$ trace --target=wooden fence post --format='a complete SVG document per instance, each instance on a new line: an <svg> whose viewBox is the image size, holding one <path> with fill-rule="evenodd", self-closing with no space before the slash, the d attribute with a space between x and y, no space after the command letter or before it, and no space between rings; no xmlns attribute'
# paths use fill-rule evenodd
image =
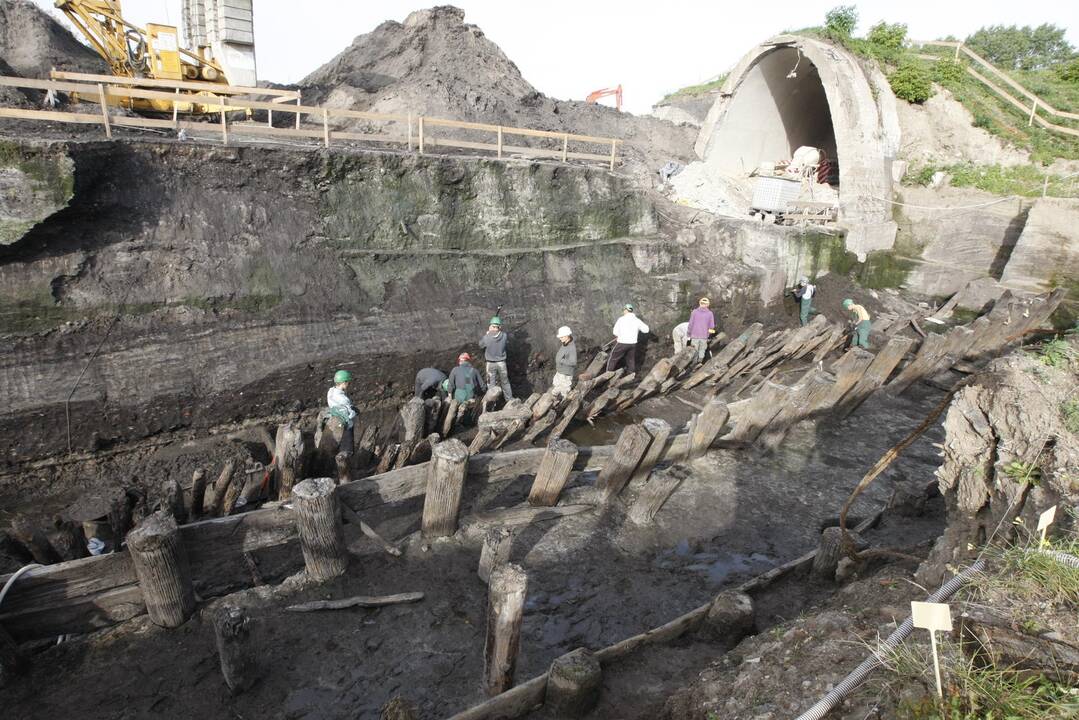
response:
<svg viewBox="0 0 1079 720"><path fill-rule="evenodd" d="M176 87L175 92L176 98L172 100L173 112L173 117L172 118L174 129L178 129L178 111L179 97L181 93L181 89Z"/></svg>
<svg viewBox="0 0 1079 720"><path fill-rule="evenodd" d="M267 127L271 128L273 127L272 122L272 113L273 113L272 109L268 109L267 112L268 113L267 118Z"/></svg>
<svg viewBox="0 0 1079 720"><path fill-rule="evenodd" d="M568 159L568 134L563 134L562 157L562 162L566 163Z"/></svg>
<svg viewBox="0 0 1079 720"><path fill-rule="evenodd" d="M223 606L214 614L213 623L215 638L221 669L225 682L232 694L238 694L252 686L257 678L252 648L248 642L249 636L249 618L244 611L237 607Z"/></svg>
<svg viewBox="0 0 1079 720"><path fill-rule="evenodd" d="M99 83L98 85L99 95L99 99L101 106L103 121L107 137L111 140L112 136L111 125L107 107L107 98L104 85Z"/></svg>
<svg viewBox="0 0 1079 720"><path fill-rule="evenodd" d="M422 115L418 119L418 150L421 155L424 153L424 119Z"/></svg>
<svg viewBox="0 0 1079 720"><path fill-rule="evenodd" d="M349 558L344 540L340 508L334 480L330 478L314 478L305 480L296 485L292 492L296 515L296 524L308 576L317 581L325 581L341 575L346 571Z"/></svg>
<svg viewBox="0 0 1079 720"><path fill-rule="evenodd" d="M295 114L295 129L300 129L301 121L301 114L298 109ZM296 105L299 109L302 105L301 98L301 92L297 90Z"/></svg>
<svg viewBox="0 0 1079 720"><path fill-rule="evenodd" d="M528 578L524 570L516 564L506 564L494 570L490 578L485 651L485 688L489 696L499 695L512 687L520 641L520 635Z"/></svg>
<svg viewBox="0 0 1079 720"><path fill-rule="evenodd" d="M328 120L328 109L324 108L322 113L323 117L323 129L324 145L327 149L330 145L330 136Z"/></svg>
<svg viewBox="0 0 1079 720"><path fill-rule="evenodd" d="M410 111L407 115L407 148L410 153L412 150L413 137L412 132L412 115Z"/></svg>
<svg viewBox="0 0 1079 720"><path fill-rule="evenodd" d="M559 496L567 481L578 453L578 447L568 440L557 438L550 439L535 476L528 499L529 504L536 506L552 506L557 503Z"/></svg>
<svg viewBox="0 0 1079 720"><path fill-rule="evenodd" d="M729 418L729 412L725 402L717 398L712 398L704 408L701 413L695 416L689 440L689 458L693 459L702 455L709 449Z"/></svg>
<svg viewBox="0 0 1079 720"><path fill-rule="evenodd" d="M613 139L611 141L610 166L610 171L614 172L615 166L617 140Z"/></svg>
<svg viewBox="0 0 1079 720"><path fill-rule="evenodd" d="M500 159L502 158L503 141L503 130L502 126L497 126L497 158Z"/></svg>
<svg viewBox="0 0 1079 720"><path fill-rule="evenodd" d="M655 418L646 418L642 424L652 438L647 451L634 475L634 479L643 479L647 477L661 457L672 431L672 427L666 420Z"/></svg>
<svg viewBox="0 0 1079 720"><path fill-rule="evenodd" d="M459 506L467 469L468 451L466 447L460 440L452 439L438 444L434 450L428 468L426 491L422 517L422 532L425 537L437 537L453 535L457 531Z"/></svg>
<svg viewBox="0 0 1079 720"><path fill-rule="evenodd" d="M303 435L297 426L289 422L278 426L275 442L275 461L278 483L278 500L287 500L291 495L296 480L301 476L305 450Z"/></svg>
<svg viewBox="0 0 1079 720"><path fill-rule="evenodd" d="M1037 100L1032 101L1032 105L1028 122L1028 126L1032 126L1033 124L1038 103Z"/></svg>
<svg viewBox="0 0 1079 720"><path fill-rule="evenodd" d="M544 707L558 717L578 718L588 713L598 703L602 682L602 672L600 663L592 653L584 648L579 648L554 660L550 666L545 694Z"/></svg>
<svg viewBox="0 0 1079 720"><path fill-rule="evenodd" d="M168 511L162 510L149 516L127 535L127 544L150 620L158 626L172 628L183 624L194 611L195 599L191 583L187 559L175 520Z"/></svg>
<svg viewBox="0 0 1079 720"><path fill-rule="evenodd" d="M485 535L480 557L477 573L483 582L488 583L494 569L508 562L510 556L514 534L511 530L503 526L490 529Z"/></svg>
<svg viewBox="0 0 1079 720"><path fill-rule="evenodd" d="M597 477L596 486L603 492L604 500L608 501L619 494L635 472L645 454L652 439L648 431L642 425L636 424L624 428L609 459Z"/></svg>

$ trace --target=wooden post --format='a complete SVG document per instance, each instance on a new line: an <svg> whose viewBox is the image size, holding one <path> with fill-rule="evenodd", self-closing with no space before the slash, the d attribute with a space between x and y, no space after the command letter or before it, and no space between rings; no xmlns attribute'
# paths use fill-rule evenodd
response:
<svg viewBox="0 0 1079 720"><path fill-rule="evenodd" d="M502 126L497 126L497 158L500 159L502 158L503 139L503 131Z"/></svg>
<svg viewBox="0 0 1079 720"><path fill-rule="evenodd" d="M580 718L587 714L598 703L602 682L602 672L600 663L592 653L584 648L579 648L554 660L550 666L545 694L544 707L557 717Z"/></svg>
<svg viewBox="0 0 1079 720"><path fill-rule="evenodd" d="M190 578L187 559L175 520L167 511L162 510L152 514L127 535L127 543L149 618L157 626L172 628L183 624L195 609L195 600Z"/></svg>
<svg viewBox="0 0 1079 720"><path fill-rule="evenodd" d="M520 635L528 578L524 570L516 564L506 564L494 570L490 577L485 650L485 688L488 695L493 696L504 692L512 687L520 641Z"/></svg>
<svg viewBox="0 0 1079 720"><path fill-rule="evenodd" d="M955 52L954 59L956 62L960 59L959 58L960 51L962 47L962 43L957 43L955 48Z"/></svg>
<svg viewBox="0 0 1079 720"><path fill-rule="evenodd" d="M647 450L652 438L643 425L635 424L624 428L610 457L597 478L596 487L602 490L606 502L620 493L636 470Z"/></svg>
<svg viewBox="0 0 1079 720"><path fill-rule="evenodd" d="M1037 100L1033 100L1030 115L1028 121L1028 126L1032 126L1034 119L1037 107Z"/></svg>
<svg viewBox="0 0 1079 720"><path fill-rule="evenodd" d="M407 148L410 153L412 150L413 137L412 134L412 115L410 111L407 116Z"/></svg>
<svg viewBox="0 0 1079 720"><path fill-rule="evenodd" d="M438 444L434 450L428 469L426 492L422 517L422 532L425 537L437 537L453 535L457 530L459 505L467 470L468 450L460 440L452 439Z"/></svg>
<svg viewBox="0 0 1079 720"><path fill-rule="evenodd" d="M829 527L822 532L820 544L813 561L812 570L813 574L823 580L834 581L837 568L842 555L842 530L838 527Z"/></svg>
<svg viewBox="0 0 1079 720"><path fill-rule="evenodd" d="M628 518L638 524L644 524L651 523L670 496L690 473L684 466L674 465L670 467L652 474L649 480L628 512Z"/></svg>
<svg viewBox="0 0 1079 720"><path fill-rule="evenodd" d="M221 123L223 144L227 146L228 144L228 131L226 110L227 102L227 96L222 95L220 99L221 105Z"/></svg>
<svg viewBox="0 0 1079 720"><path fill-rule="evenodd" d="M330 144L330 136L328 120L328 109L324 108L322 112L323 118L323 129L324 145L327 149Z"/></svg>
<svg viewBox="0 0 1079 720"><path fill-rule="evenodd" d="M295 502L296 524L308 576L320 582L342 575L347 569L349 558L345 544L339 504L334 480L330 478L313 478L302 481L293 488L292 496Z"/></svg>
<svg viewBox="0 0 1079 720"><path fill-rule="evenodd" d="M273 127L272 122L272 113L273 113L272 109L268 109L267 112L268 113L267 118L267 127L271 128Z"/></svg>
<svg viewBox="0 0 1079 720"><path fill-rule="evenodd" d="M295 129L300 129L301 121L301 114L298 109L302 106L301 97L301 92L297 91L296 103L297 109L295 116Z"/></svg>
<svg viewBox="0 0 1079 720"><path fill-rule="evenodd" d="M104 85L99 83L98 85L99 95L99 99L101 106L103 121L107 137L107 138L111 139L112 135L110 119L107 108L107 98Z"/></svg>
<svg viewBox="0 0 1079 720"><path fill-rule="evenodd" d="M422 115L418 119L418 150L421 155L424 153L424 119Z"/></svg>
<svg viewBox="0 0 1079 720"><path fill-rule="evenodd" d="M173 99L172 104L173 109L172 118L174 129L178 129L178 111L179 97L181 93L181 89L176 87L175 92L176 98Z"/></svg>
<svg viewBox="0 0 1079 720"><path fill-rule="evenodd" d="M655 418L646 418L642 424L652 438L645 454L632 479L643 480L648 476L656 464L661 458L672 431L670 424L666 420Z"/></svg>
<svg viewBox="0 0 1079 720"><path fill-rule="evenodd" d="M305 450L304 438L299 428L292 421L279 426L276 433L275 446L275 459L278 483L278 499L283 501L288 499L291 495L294 484L301 477Z"/></svg>
<svg viewBox="0 0 1079 720"><path fill-rule="evenodd" d="M229 459L226 463L212 489L212 493L206 496L206 513L213 517L220 515L224 506L226 494L231 484L235 464L235 460Z"/></svg>
<svg viewBox="0 0 1079 720"><path fill-rule="evenodd" d="M557 503L559 496L567 481L578 453L578 446L567 440L553 437L549 442L539 465L528 499L529 504L536 506L552 506Z"/></svg>
<svg viewBox="0 0 1079 720"><path fill-rule="evenodd" d="M561 159L563 163L566 163L568 159L568 134L563 135L562 157Z"/></svg>
<svg viewBox="0 0 1079 720"><path fill-rule="evenodd" d="M717 398L711 398L700 414L694 416L690 433L689 458L693 459L701 456L708 450L727 422L730 414L725 402Z"/></svg>
<svg viewBox="0 0 1079 720"><path fill-rule="evenodd" d="M198 468L193 471L189 517L193 519L197 519L201 517L203 513L203 506L206 488L206 474L204 468Z"/></svg>
<svg viewBox="0 0 1079 720"><path fill-rule="evenodd" d="M257 678L253 650L248 642L249 636L249 618L244 611L237 607L223 606L214 614L213 621L216 643L221 669L225 682L232 694L239 694L252 686Z"/></svg>
<svg viewBox="0 0 1079 720"><path fill-rule="evenodd" d="M344 452L335 454L335 462L337 473L336 481L339 485L348 483L350 482L349 459L349 455Z"/></svg>
<svg viewBox="0 0 1079 720"><path fill-rule="evenodd" d="M183 492L181 487L179 481L174 478L166 482L165 491L162 498L162 509L166 509L170 511L180 526L188 521L188 514L187 509L183 501Z"/></svg>
<svg viewBox="0 0 1079 720"><path fill-rule="evenodd" d="M616 152L617 142L614 138L611 141L610 166L610 171L614 171L615 166Z"/></svg>
<svg viewBox="0 0 1079 720"><path fill-rule="evenodd" d="M492 573L495 569L507 563L510 557L514 535L513 531L506 527L500 526L491 529L485 534L478 567L477 574L484 583L488 583Z"/></svg>

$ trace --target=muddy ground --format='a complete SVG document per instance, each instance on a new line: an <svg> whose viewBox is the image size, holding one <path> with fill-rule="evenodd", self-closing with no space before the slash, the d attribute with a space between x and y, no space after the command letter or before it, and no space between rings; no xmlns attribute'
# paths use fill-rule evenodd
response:
<svg viewBox="0 0 1079 720"><path fill-rule="evenodd" d="M166 716L315 718L376 717L379 706L398 693L418 704L425 718L443 717L480 702L486 592L475 574L481 538L466 518L464 531L425 550L416 537L420 506L419 499L384 507L371 519L382 534L395 540L410 535L405 555L397 560L378 551L362 535L348 535L355 559L347 576L326 585L299 590L286 600L265 600L255 590L234 598L252 606L262 680L248 693L231 699L218 672L206 607L182 628L167 633L140 619L101 633L41 648L27 677L0 693L0 702L17 717L42 718L78 713L87 718L133 718ZM874 398L844 422L826 427L807 422L796 427L775 455L753 450L715 450L700 460L650 528L623 522L624 505L531 526L517 536L511 559L528 569L530 581L518 674L519 681L541 673L556 656L580 646L599 648L660 624L709 600L716 592L814 548L821 526L831 522L849 491L875 459L916 425L939 398L940 392L920 384L900 398ZM706 642L690 642L635 655L607 674L606 717L655 717L667 694L717 657L718 648ZM896 483L926 484L937 464L937 428L915 443L861 498L852 512L864 516L885 503ZM295 600L422 590L427 597L416 605L310 614L285 613L281 607ZM888 519L873 540L887 545L908 544L936 536L944 522L938 512L921 519ZM509 483L467 489L463 513L515 504L524 498L531 480L525 476ZM643 405L638 412L682 423L702 398L686 392L682 398L659 398ZM258 555L260 573L276 581L302 566L298 548ZM765 617L791 617L813 592L808 584L799 596L786 590L766 601ZM617 432L613 424L593 432L602 437ZM575 483L587 486L594 478L584 474Z"/></svg>

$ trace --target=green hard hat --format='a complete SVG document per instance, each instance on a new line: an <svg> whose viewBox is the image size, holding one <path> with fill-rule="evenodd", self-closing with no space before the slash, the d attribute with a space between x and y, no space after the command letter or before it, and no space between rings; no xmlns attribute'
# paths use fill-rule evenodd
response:
<svg viewBox="0 0 1079 720"><path fill-rule="evenodd" d="M844 308L848 308L852 305L854 304L852 299L847 298L843 300L842 305Z"/></svg>
<svg viewBox="0 0 1079 720"><path fill-rule="evenodd" d="M448 378L442 381L440 385L442 391L444 392L448 392L449 390L449 383Z"/></svg>
<svg viewBox="0 0 1079 720"><path fill-rule="evenodd" d="M348 382L352 380L352 375L350 371L346 370L337 370L334 375L334 382L335 384L344 382Z"/></svg>
<svg viewBox="0 0 1079 720"><path fill-rule="evenodd" d="M493 325L502 326L502 319L498 316L494 316L489 320L489 325Z"/></svg>

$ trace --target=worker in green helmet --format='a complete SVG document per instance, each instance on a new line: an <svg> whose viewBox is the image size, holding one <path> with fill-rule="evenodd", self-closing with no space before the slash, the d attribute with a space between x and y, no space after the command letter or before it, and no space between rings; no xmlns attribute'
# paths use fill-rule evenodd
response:
<svg viewBox="0 0 1079 720"><path fill-rule="evenodd" d="M850 343L850 347L861 347L865 349L869 349L869 337L871 329L871 317L867 310L862 306L856 303L851 299L848 298L843 300L842 306L850 313L851 334Z"/></svg>
<svg viewBox="0 0 1079 720"><path fill-rule="evenodd" d="M479 344L484 350L487 372L487 381L489 386L501 386L504 398L508 401L513 398L506 361L508 337L502 326L502 320L498 315L490 318L488 330L480 339Z"/></svg>
<svg viewBox="0 0 1079 720"><path fill-rule="evenodd" d="M333 385L327 392L328 415L343 423L344 429L338 451L348 454L353 452L353 435L356 412L347 393L349 385L352 380L352 374L347 370L339 370L334 373Z"/></svg>

